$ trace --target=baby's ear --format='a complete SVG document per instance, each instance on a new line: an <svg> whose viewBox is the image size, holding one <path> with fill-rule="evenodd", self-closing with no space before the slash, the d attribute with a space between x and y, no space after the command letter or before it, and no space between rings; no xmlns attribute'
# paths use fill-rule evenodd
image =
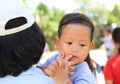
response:
<svg viewBox="0 0 120 84"><path fill-rule="evenodd" d="M91 50L94 46L94 42L91 42L90 46Z"/></svg>
<svg viewBox="0 0 120 84"><path fill-rule="evenodd" d="M60 41L58 37L56 36L55 35L54 39L56 46L57 49L59 49L60 43Z"/></svg>

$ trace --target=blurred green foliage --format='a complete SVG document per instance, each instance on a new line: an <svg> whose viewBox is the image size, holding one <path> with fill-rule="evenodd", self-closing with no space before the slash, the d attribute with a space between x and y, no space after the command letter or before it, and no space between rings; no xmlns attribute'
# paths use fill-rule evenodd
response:
<svg viewBox="0 0 120 84"><path fill-rule="evenodd" d="M118 5L116 4L113 9L109 14L108 19L107 17L108 25L112 25L110 24L115 23L119 26L120 26L120 5Z"/></svg>
<svg viewBox="0 0 120 84"><path fill-rule="evenodd" d="M52 7L54 8L48 9L46 5L42 3L41 3L37 6L36 11L36 15L39 20L38 23L40 27L41 27L44 32L46 39L47 42L51 50L54 50L55 45L54 40L54 36L57 36L57 31L60 19L65 15L65 12L56 8Z"/></svg>

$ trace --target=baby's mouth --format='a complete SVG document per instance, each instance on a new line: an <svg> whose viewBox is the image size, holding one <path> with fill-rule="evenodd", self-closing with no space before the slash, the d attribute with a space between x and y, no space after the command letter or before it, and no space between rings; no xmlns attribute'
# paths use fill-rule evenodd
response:
<svg viewBox="0 0 120 84"><path fill-rule="evenodd" d="M75 60L78 58L77 56L73 55L70 59L70 61Z"/></svg>

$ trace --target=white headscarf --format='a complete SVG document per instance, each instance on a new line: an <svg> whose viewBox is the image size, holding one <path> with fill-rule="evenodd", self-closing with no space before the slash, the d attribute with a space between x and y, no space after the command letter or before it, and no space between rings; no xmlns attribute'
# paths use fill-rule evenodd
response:
<svg viewBox="0 0 120 84"><path fill-rule="evenodd" d="M28 28L33 25L33 24L35 20L30 11L20 2L16 0L0 0L0 36L3 36L11 34L22 31L23 30ZM15 18L19 18L17 17L22 17L26 18L27 22L26 24L25 22L25 24L14 28L8 29L6 31L5 27L6 23L10 20Z"/></svg>

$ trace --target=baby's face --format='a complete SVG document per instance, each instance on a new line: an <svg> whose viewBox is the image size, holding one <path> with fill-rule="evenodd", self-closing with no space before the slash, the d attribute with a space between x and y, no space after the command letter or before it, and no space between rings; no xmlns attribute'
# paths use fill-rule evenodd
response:
<svg viewBox="0 0 120 84"><path fill-rule="evenodd" d="M72 55L71 59L70 60L70 61L74 61L75 65L76 64L83 62L86 58L89 52L89 51L93 46L93 44L90 40L90 31L88 27L81 24L68 24L62 31L62 33L56 44L60 51L63 51L65 54L65 56L70 55Z"/></svg>

